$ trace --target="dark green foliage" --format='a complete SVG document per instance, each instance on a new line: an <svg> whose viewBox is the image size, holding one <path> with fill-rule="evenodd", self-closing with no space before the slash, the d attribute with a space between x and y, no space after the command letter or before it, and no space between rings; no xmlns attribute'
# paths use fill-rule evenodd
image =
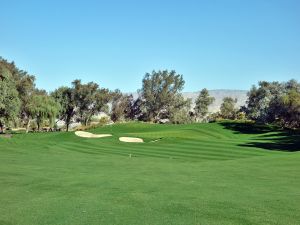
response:
<svg viewBox="0 0 300 225"><path fill-rule="evenodd" d="M299 117L300 111L299 107L300 97L300 84L294 80L289 80L291 81L281 83L277 82L259 82L259 86L257 89L254 85L248 94L248 98L247 107L245 110L249 118L259 122L266 123L278 123L285 127L293 128L297 128L300 126Z"/></svg>
<svg viewBox="0 0 300 225"><path fill-rule="evenodd" d="M299 128L300 126L300 90L295 88L296 89L290 89L287 93L283 95L279 101L280 107L281 105L280 113L281 123L284 127L293 128Z"/></svg>
<svg viewBox="0 0 300 225"><path fill-rule="evenodd" d="M28 132L31 123L31 119L35 121L39 130L40 126L46 119L49 120L49 124L51 127L54 125L54 121L58 113L59 105L48 94L45 90L40 90L35 87L35 77L29 74L25 71L20 70L15 66L14 62L10 63L0 57L0 70L5 72L6 75L2 76L6 78L2 80L9 84L8 88L9 92L2 88L1 87L1 91L8 93L10 97L13 101L14 108L13 112L8 106L5 107L7 112L9 109L10 111L6 117L10 117L10 119L14 118L14 119L18 118L23 124L26 124L27 132ZM1 94L4 96L4 93Z"/></svg>
<svg viewBox="0 0 300 225"><path fill-rule="evenodd" d="M194 112L191 112L191 101L188 99L184 99L181 93L185 83L182 76L173 71L164 70L148 73L144 76L141 90L139 92L139 99L134 99L132 95L124 95L119 91L113 92L104 88L99 88L99 84L92 82L83 85L80 80L76 80L72 83L72 87L61 87L54 91L51 95L55 100L55 104L45 90L38 90L35 86L35 77L16 67L15 62L10 62L0 57L0 70L1 90L0 105L1 109L0 116L0 127L3 128L4 123L17 125L22 127L26 125L28 131L32 120L40 126L42 120L48 118L52 127L57 114L59 119L64 120L68 129L71 122L79 121L84 125L88 125L92 117L101 112L109 113L109 108L108 103L112 103L111 116L114 121L125 120L136 120L157 122L168 121L172 123L191 123L193 118L204 120L233 119L245 120L246 118L262 123L275 123L287 128L295 129L300 127L300 84L295 80L291 80L287 82L269 82L263 81L259 83L258 87L254 86L249 90L247 105L238 110L235 108L236 100L229 98L225 98L218 113L214 113L207 119L208 107L214 100L205 88L201 91L195 103ZM41 105L46 103L50 106Z"/></svg>
<svg viewBox="0 0 300 225"><path fill-rule="evenodd" d="M75 110L76 106L74 95L74 89L67 87L61 87L57 89L51 94L51 95L60 106L59 117L59 119L65 121L66 125L66 131L70 130L69 129L69 126L76 112Z"/></svg>
<svg viewBox="0 0 300 225"><path fill-rule="evenodd" d="M178 99L182 99L180 93L184 86L184 81L182 76L173 71L163 70L165 71L153 71L151 74L147 73L143 79L143 85L140 91L140 97L142 101L142 109L144 113L146 120L156 122L165 117L169 118L175 108L178 110L178 106L176 106Z"/></svg>
<svg viewBox="0 0 300 225"><path fill-rule="evenodd" d="M77 117L80 121L80 122L86 126L90 123L92 117L98 113L103 112L108 112L108 104L115 95L115 94L104 88L99 88L99 85L93 82L90 82L86 84L82 84L80 80L74 80L72 83L72 87L61 87L54 91L51 95L60 105L59 119L64 120L66 124L66 129L68 132L70 123Z"/></svg>
<svg viewBox="0 0 300 225"><path fill-rule="evenodd" d="M7 124L11 121L15 121L18 116L20 108L20 102L18 94L15 83L9 70L0 62L0 132L1 134L4 130L3 128L5 124Z"/></svg>
<svg viewBox="0 0 300 225"><path fill-rule="evenodd" d="M50 127L54 126L55 117L56 118L59 112L60 108L59 104L55 101L55 99L47 95L40 92L38 92L32 96L32 98L28 106L29 110L29 114L32 120L34 118L37 124L37 130L39 131L44 120L47 119L50 121Z"/></svg>
<svg viewBox="0 0 300 225"><path fill-rule="evenodd" d="M17 68L14 62L9 63L8 61L0 57L0 64L7 69L12 76L12 78L15 84L17 90L21 105L19 118L22 122L23 124L27 124L28 127L30 123L30 116L31 118L29 105L31 101L33 95L36 90L35 89L35 77L31 75L30 75L25 71L21 70Z"/></svg>
<svg viewBox="0 0 300 225"><path fill-rule="evenodd" d="M111 100L112 96L112 94L108 89L100 88L99 89L99 85L93 82L90 82L86 84L82 84L80 80L76 80L72 82L72 83L74 91L74 98L76 105L78 109L78 113L81 123L85 125L86 127L90 121L91 117L98 113L102 111L106 112L108 111L108 107L107 103Z"/></svg>
<svg viewBox="0 0 300 225"><path fill-rule="evenodd" d="M223 99L223 103L221 104L220 111L220 116L225 119L234 119L236 118L237 110L235 107L235 105L237 101L237 99L234 99L230 97L226 97Z"/></svg>
<svg viewBox="0 0 300 225"><path fill-rule="evenodd" d="M112 103L111 115L111 119L115 122L118 121L122 121L131 119L131 120L135 119L135 112L133 112L134 108L134 104L135 102L132 95L129 95L123 94L119 91L117 90L114 95Z"/></svg>
<svg viewBox="0 0 300 225"><path fill-rule="evenodd" d="M247 111L248 117L254 120L266 123L269 122L273 122L275 119L277 115L275 115L279 112L276 110L279 97L283 92L283 85L278 82L268 82L262 81L264 82L259 82L259 87L253 86L249 93L248 92Z"/></svg>
<svg viewBox="0 0 300 225"><path fill-rule="evenodd" d="M138 120L143 121L145 120L144 116L146 115L144 113L143 115L142 109L143 101L139 98L135 99L137 100L132 99L131 101L131 105L130 114L128 115L131 120Z"/></svg>
<svg viewBox="0 0 300 225"><path fill-rule="evenodd" d="M191 99L184 99L182 95L179 95L175 97L175 99L174 103L167 112L168 113L161 118L165 118L164 117L169 119L171 123L178 124L185 124L192 123L193 121L191 116L190 115L191 103Z"/></svg>
<svg viewBox="0 0 300 225"><path fill-rule="evenodd" d="M212 104L215 100L215 98L210 96L208 90L204 88L205 89L202 89L199 95L196 100L195 105L196 103L194 110L197 117L200 117L200 119L204 119L206 115L207 117L208 111L208 106Z"/></svg>

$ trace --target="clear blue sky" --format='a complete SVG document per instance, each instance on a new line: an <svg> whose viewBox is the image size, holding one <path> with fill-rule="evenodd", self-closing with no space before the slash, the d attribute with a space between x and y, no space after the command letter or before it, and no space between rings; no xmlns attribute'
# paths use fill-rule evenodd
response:
<svg viewBox="0 0 300 225"><path fill-rule="evenodd" d="M113 89L118 88L125 92L134 91L141 87L141 80L145 73L156 69L175 69L178 73L183 74L186 81L185 91L195 91L205 87L212 89L248 89L259 80L287 80L293 78L300 80L300 0L282 0L210 0L202 1L183 0L179 1L173 0L121 0L93 1L87 0L75 1L51 0L21 1L8 0L0 2L0 55L10 60L14 60L19 67L37 76L37 86L50 91L61 85L69 85L72 80L79 78L85 82L94 81L105 87Z"/></svg>

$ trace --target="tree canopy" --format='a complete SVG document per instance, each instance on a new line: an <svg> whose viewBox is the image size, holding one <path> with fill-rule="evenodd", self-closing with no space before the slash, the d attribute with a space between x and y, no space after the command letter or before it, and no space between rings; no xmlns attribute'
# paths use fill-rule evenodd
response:
<svg viewBox="0 0 300 225"><path fill-rule="evenodd" d="M72 82L74 93L74 100L78 109L78 112L80 120L84 125L88 124L92 116L93 116L97 113L102 112L100 111L108 112L108 108L107 103L111 100L112 96L112 93L107 89L103 88L99 88L99 85L93 82L90 82L86 84L82 84L80 80L76 80Z"/></svg>
<svg viewBox="0 0 300 225"><path fill-rule="evenodd" d="M237 111L235 107L235 105L237 101L237 99L234 99L230 97L226 97L223 99L223 103L221 105L220 109L220 113L222 117L222 118L227 119L234 119Z"/></svg>
<svg viewBox="0 0 300 225"><path fill-rule="evenodd" d="M299 117L300 88L300 84L295 80L289 80L291 81L281 83L277 82L259 82L258 87L253 86L248 94L247 106L245 110L247 115L251 119L263 123L278 123L284 127L295 128L300 126Z"/></svg>
<svg viewBox="0 0 300 225"><path fill-rule="evenodd" d="M26 127L28 132L31 123L37 124L38 129L46 122L52 128L58 120L64 120L68 132L71 122L79 122L85 126L90 124L92 117L102 112L109 114L114 122L132 120L137 120L155 122L188 123L196 121L207 121L212 118L235 119L249 119L261 123L274 123L286 128L300 128L300 83L295 80L284 82L273 82L261 81L248 92L248 99L245 105L239 109L235 107L237 100L230 97L225 97L218 112L208 117L209 107L215 99L209 95L209 91L205 88L201 90L195 102L194 113L191 107L194 102L183 97L182 92L185 82L182 75L177 73L173 70L154 70L150 73L146 73L142 80L142 87L138 92L137 98L130 94L125 94L118 90L113 91L101 87L95 82L82 83L79 79L73 81L69 87L59 87L50 94L44 90L36 88L34 76L18 68L14 62L10 62L0 57L0 130L2 131L4 126L17 126Z"/></svg>
<svg viewBox="0 0 300 225"><path fill-rule="evenodd" d="M18 115L20 108L20 102L17 90L11 74L7 68L1 64L0 65L0 132L1 132L5 131L3 129L4 125L10 121L15 120L18 116Z"/></svg>
<svg viewBox="0 0 300 225"><path fill-rule="evenodd" d="M145 114L145 118L150 121L159 121L161 114L170 114L170 110L175 107L177 99L181 96L180 92L181 92L183 88L185 83L183 79L183 76L178 74L173 70L171 71L166 70L162 71L152 71L152 73L146 73L143 79L142 84L142 88L140 91L140 96L142 100L143 104L143 109Z"/></svg>
<svg viewBox="0 0 300 225"><path fill-rule="evenodd" d="M135 102L132 95L123 94L118 90L116 90L112 101L111 114L111 118L114 122L118 121L131 120L129 119L134 120L135 115L134 114L134 106L133 106Z"/></svg>
<svg viewBox="0 0 300 225"><path fill-rule="evenodd" d="M72 88L68 87L61 87L52 92L51 95L58 104L60 105L58 114L58 118L61 120L65 121L66 125L66 131L69 131L69 126L72 121L73 118L76 113L75 108L76 110L76 104L74 96L74 91Z"/></svg>
<svg viewBox="0 0 300 225"><path fill-rule="evenodd" d="M202 89L200 93L195 102L195 108L194 108L196 116L202 118L203 120L208 113L208 109L209 105L211 105L215 100L215 98L210 96L208 91L205 87L204 89Z"/></svg>
<svg viewBox="0 0 300 225"><path fill-rule="evenodd" d="M53 98L45 94L44 94L36 93L38 94L34 94L30 102L28 107L29 109L29 114L32 119L36 119L38 130L40 130L41 125L45 119L49 119L49 124L52 128L53 127L55 118L58 115L60 106L55 101Z"/></svg>

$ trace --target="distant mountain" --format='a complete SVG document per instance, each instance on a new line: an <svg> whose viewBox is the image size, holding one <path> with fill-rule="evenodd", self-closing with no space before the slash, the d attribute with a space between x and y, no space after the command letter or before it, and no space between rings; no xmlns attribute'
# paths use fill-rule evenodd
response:
<svg viewBox="0 0 300 225"><path fill-rule="evenodd" d="M220 89L218 90L209 90L209 94L213 97L215 98L215 100L213 104L209 107L209 112L215 112L219 111L221 105L223 101L223 98L228 97L236 98L237 100L236 108L237 107L238 108L244 105L245 105L247 98L247 92L249 91L241 90L230 90ZM191 98L192 100L193 105L191 106L195 107L194 106L195 101L199 94L199 92L183 92L184 99L185 98ZM136 93L130 93L128 94L132 94L135 99L138 98L138 94Z"/></svg>
<svg viewBox="0 0 300 225"><path fill-rule="evenodd" d="M215 98L215 100L213 104L209 107L209 112L215 112L219 111L221 105L223 101L223 98L228 97L236 98L237 100L236 108L237 107L238 108L246 104L247 96L247 92L249 91L241 90L225 90L222 89L218 90L209 90L209 94L213 97ZM184 92L183 95L186 98L191 98L193 103L193 108L194 106L195 101L199 94L199 92Z"/></svg>

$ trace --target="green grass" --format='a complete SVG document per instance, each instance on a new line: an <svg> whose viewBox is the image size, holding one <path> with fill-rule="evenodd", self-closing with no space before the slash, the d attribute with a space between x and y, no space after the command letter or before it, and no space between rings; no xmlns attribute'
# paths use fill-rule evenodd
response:
<svg viewBox="0 0 300 225"><path fill-rule="evenodd" d="M96 133L113 133L113 137L98 139L86 139L77 137L72 133L50 133L16 134L10 139L0 138L0 225L59 225L130 224L165 225L169 224L188 225L245 225L249 224L268 225L300 225L300 155L299 134L284 132L271 127L256 126L242 123L223 122L225 123L181 125L158 125L138 123L122 124L100 128L90 131ZM122 143L117 140L121 136L130 136L144 138L146 143Z"/></svg>

